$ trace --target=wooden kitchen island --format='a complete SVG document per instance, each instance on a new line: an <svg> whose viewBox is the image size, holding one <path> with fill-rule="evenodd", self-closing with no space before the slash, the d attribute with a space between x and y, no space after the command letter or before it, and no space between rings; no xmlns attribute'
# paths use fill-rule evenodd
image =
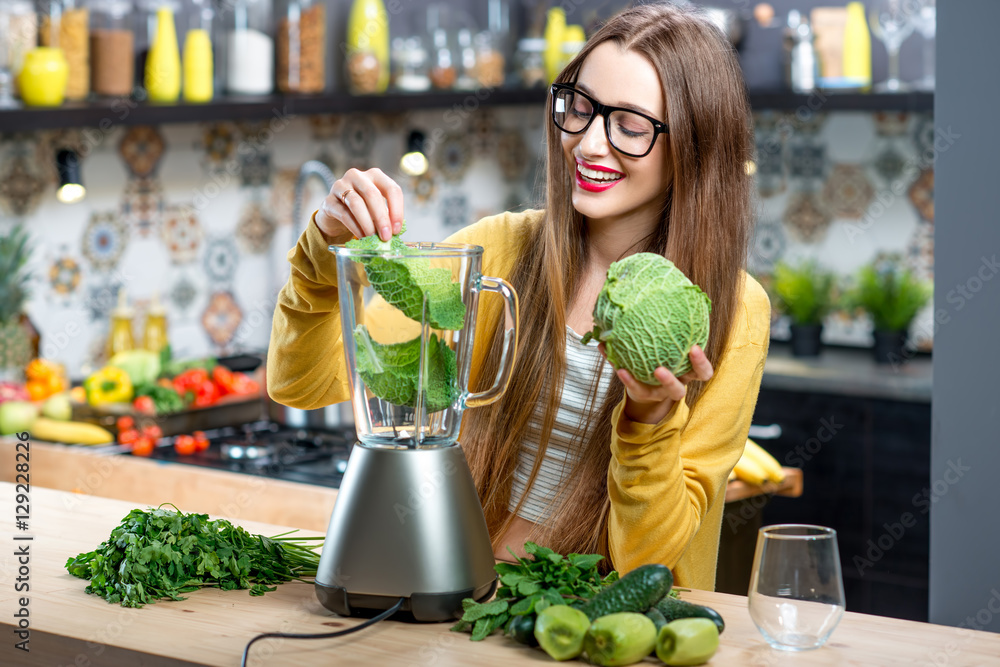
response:
<svg viewBox="0 0 1000 667"><path fill-rule="evenodd" d="M121 608L84 592L85 581L70 576L63 567L68 558L95 548L136 504L32 486L29 530L15 530L15 487L0 482L0 511L3 515L0 602L0 665L89 666L238 665L243 647L255 634L272 631L319 633L350 626L361 621L336 617L318 604L311 585L291 582L262 597L252 597L245 591L200 590L181 602L165 601L138 609ZM727 627L711 665L987 665L1000 663L1000 635L850 613L846 614L827 646L812 652L788 654L768 648L748 616L745 597L693 590L683 598L712 606L724 616ZM253 645L251 665L480 665L554 664L541 650L522 647L498 635L474 644L467 635L448 632L449 624L410 624L388 621L354 635L326 640L266 640ZM30 598L30 654L16 649L12 622L21 595ZM14 555L15 545L30 544L30 592L15 593L13 583L20 567ZM278 534L287 528L248 521L237 521L253 533Z"/></svg>

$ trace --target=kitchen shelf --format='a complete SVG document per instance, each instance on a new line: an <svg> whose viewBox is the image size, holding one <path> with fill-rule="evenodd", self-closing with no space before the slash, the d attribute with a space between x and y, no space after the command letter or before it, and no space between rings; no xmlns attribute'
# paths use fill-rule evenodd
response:
<svg viewBox="0 0 1000 667"><path fill-rule="evenodd" d="M0 131L11 132L77 127L96 127L105 131L117 125L149 125L237 120L265 120L282 116L358 112L379 113L426 109L440 109L468 113L485 106L540 105L544 103L546 92L542 89L513 89L499 88L474 91L411 93L393 93L369 96L353 96L341 93L308 96L280 95L257 97L225 97L203 104L160 105L136 102L125 98L67 103L57 108L21 108L0 110ZM750 91L752 108L791 111L800 109L830 111L930 111L933 107L933 93L878 94L838 93L829 92L801 95L778 91Z"/></svg>

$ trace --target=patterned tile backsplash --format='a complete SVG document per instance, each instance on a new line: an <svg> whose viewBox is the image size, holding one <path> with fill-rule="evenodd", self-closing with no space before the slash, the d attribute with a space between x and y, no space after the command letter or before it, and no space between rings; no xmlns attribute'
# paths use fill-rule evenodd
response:
<svg viewBox="0 0 1000 667"><path fill-rule="evenodd" d="M265 350L275 297L287 276L286 254L325 192L318 179L306 183L302 219L292 226L293 189L299 165L312 158L324 161L339 177L347 168L379 166L405 189L408 237L436 241L483 215L531 205L543 143L542 112L523 108L499 108L471 113L459 109L376 115L316 116L260 122L55 131L0 136L0 230L22 220L32 232L35 246L30 316L43 334L43 354L65 363L72 376L79 377L103 361L109 314L123 288L136 311L135 332L139 340L145 312L156 297L167 307L171 342L178 357ZM929 116L840 112L808 116L767 112L756 114L758 225L749 260L750 269L765 280L778 260L814 257L845 277L879 254L901 252L923 276L933 276L933 174L934 126ZM69 206L55 201L54 151L65 146L82 151L86 200ZM425 131L431 170L421 177L403 176L397 166L411 128ZM824 338L830 342L867 346L870 336L864 324L839 314L830 318ZM786 336L785 322L776 319L775 338Z"/></svg>

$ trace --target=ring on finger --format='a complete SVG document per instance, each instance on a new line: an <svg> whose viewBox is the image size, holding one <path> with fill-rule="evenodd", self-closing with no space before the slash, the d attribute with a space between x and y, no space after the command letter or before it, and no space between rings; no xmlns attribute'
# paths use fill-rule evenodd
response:
<svg viewBox="0 0 1000 667"><path fill-rule="evenodd" d="M347 195L350 193L356 193L355 189L349 188L337 195L344 205L344 206L349 208L349 204L347 202Z"/></svg>

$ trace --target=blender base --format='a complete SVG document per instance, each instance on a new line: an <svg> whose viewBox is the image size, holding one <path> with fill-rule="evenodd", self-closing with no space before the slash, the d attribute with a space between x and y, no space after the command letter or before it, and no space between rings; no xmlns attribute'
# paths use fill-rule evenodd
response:
<svg viewBox="0 0 1000 667"><path fill-rule="evenodd" d="M491 583L477 589L469 589L452 593L414 594L405 600L400 610L393 616L392 620L408 620L424 622L442 622L456 620L456 609L461 610L463 599L472 598L479 602L484 602L493 596L499 582L495 578ZM341 616L351 616L370 617L393 606L399 598L386 596L357 594L349 593L346 588L335 586L327 586L316 582L315 589L317 597L324 607Z"/></svg>
<svg viewBox="0 0 1000 667"><path fill-rule="evenodd" d="M391 608L400 598L406 599L402 608L415 620L441 622L461 617L463 598L488 599L497 587L494 555L483 511L464 452L457 443L435 447L413 448L387 448L359 443L354 446L334 505L315 580L315 593L324 607L342 616L358 616L374 610L381 611Z"/></svg>

